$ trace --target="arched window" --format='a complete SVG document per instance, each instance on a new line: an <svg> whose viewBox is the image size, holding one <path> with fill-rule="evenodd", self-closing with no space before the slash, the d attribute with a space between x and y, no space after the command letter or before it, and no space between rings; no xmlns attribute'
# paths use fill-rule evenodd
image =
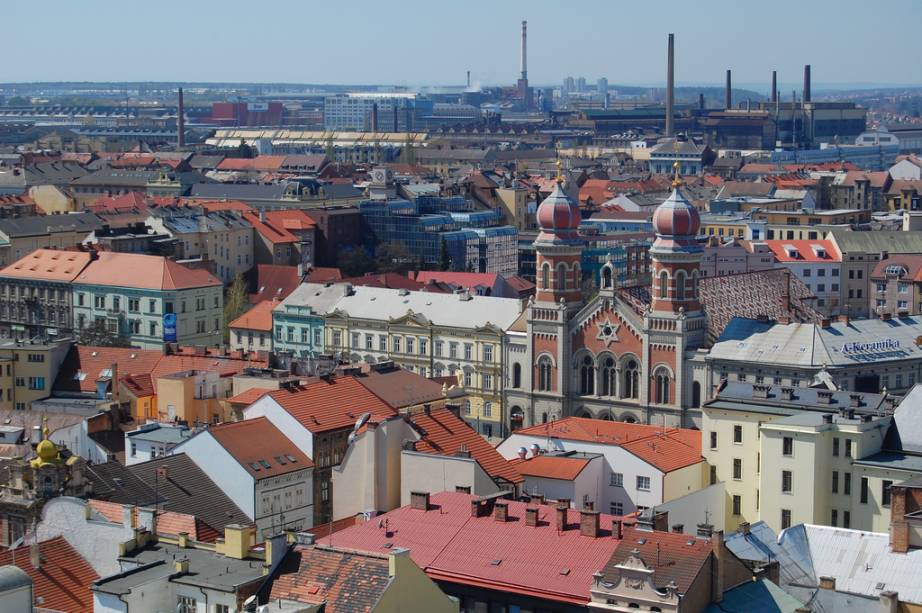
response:
<svg viewBox="0 0 922 613"><path fill-rule="evenodd" d="M694 381L692 385L692 406L697 408L701 406L701 386L698 381Z"/></svg>
<svg viewBox="0 0 922 613"><path fill-rule="evenodd" d="M550 266L548 263L544 263L542 267L541 278L541 287L544 289L548 289L550 286L549 278L550 272Z"/></svg>
<svg viewBox="0 0 922 613"><path fill-rule="evenodd" d="M692 290L690 298L696 300L698 297L698 290L699 272L696 270L692 272Z"/></svg>
<svg viewBox="0 0 922 613"><path fill-rule="evenodd" d="M606 266L602 271L602 288L612 288L612 272L611 268Z"/></svg>
<svg viewBox="0 0 922 613"><path fill-rule="evenodd" d="M615 362L613 358L607 357L604 361L602 371L601 387L602 387L601 396L614 396L616 387L616 375Z"/></svg>
<svg viewBox="0 0 922 613"><path fill-rule="evenodd" d="M662 369L657 372L655 379L655 402L661 404L669 404L669 393L670 381L668 373Z"/></svg>
<svg viewBox="0 0 922 613"><path fill-rule="evenodd" d="M675 300L685 300L686 290L686 273L680 270L676 272L675 279Z"/></svg>
<svg viewBox="0 0 922 613"><path fill-rule="evenodd" d="M666 271L662 271L659 276L660 282L660 298L664 299L668 297L668 274Z"/></svg>
<svg viewBox="0 0 922 613"><path fill-rule="evenodd" d="M638 398L639 394L639 366L636 360L631 359L626 363L624 370L624 381L622 398Z"/></svg>
<svg viewBox="0 0 922 613"><path fill-rule="evenodd" d="M551 377L552 373L552 366L550 358L547 356L542 356L538 362L538 389L541 391L551 391L552 387L552 381Z"/></svg>
<svg viewBox="0 0 922 613"><path fill-rule="evenodd" d="M524 412L521 408L517 406L513 406L510 412L511 429L516 430L524 426Z"/></svg>
<svg viewBox="0 0 922 613"><path fill-rule="evenodd" d="M547 412L543 412L542 415L542 423L547 423L548 419L548 415Z"/></svg>
<svg viewBox="0 0 922 613"><path fill-rule="evenodd" d="M564 290L568 289L568 282L566 276L566 267L564 263L557 264L555 285L557 290Z"/></svg>
<svg viewBox="0 0 922 613"><path fill-rule="evenodd" d="M521 387L521 365L518 363L514 363L513 368L513 376L512 387L517 388Z"/></svg>
<svg viewBox="0 0 922 613"><path fill-rule="evenodd" d="M580 368L580 391L581 395L592 395L594 392L594 384L595 372L593 360L590 356L586 355L583 359Z"/></svg>

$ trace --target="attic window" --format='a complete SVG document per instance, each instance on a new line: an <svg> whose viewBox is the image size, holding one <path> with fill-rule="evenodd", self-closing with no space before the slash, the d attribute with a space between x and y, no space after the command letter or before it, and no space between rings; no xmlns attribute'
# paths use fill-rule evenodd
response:
<svg viewBox="0 0 922 613"><path fill-rule="evenodd" d="M112 375L112 369L110 368L105 368L107 369L102 369L100 372L100 377L111 377Z"/></svg>
<svg viewBox="0 0 922 613"><path fill-rule="evenodd" d="M259 459L259 463L263 468L267 469L271 468L271 466L269 462L263 459Z"/></svg>
<svg viewBox="0 0 922 613"><path fill-rule="evenodd" d="M251 461L250 466L254 471L260 471L261 469L258 463L252 462Z"/></svg>
<svg viewBox="0 0 922 613"><path fill-rule="evenodd" d="M296 464L297 460L294 456L290 455L286 455L285 457L291 462Z"/></svg>
<svg viewBox="0 0 922 613"><path fill-rule="evenodd" d="M559 572L559 574L564 576L568 576L570 573L571 572L569 568L562 568Z"/></svg>
<svg viewBox="0 0 922 613"><path fill-rule="evenodd" d="M502 562L502 560L500 559L495 559L491 561L491 565L494 566L499 566Z"/></svg>
<svg viewBox="0 0 922 613"><path fill-rule="evenodd" d="M283 466L287 464L287 460L282 456L275 456L276 461L281 465L283 465Z"/></svg>
<svg viewBox="0 0 922 613"><path fill-rule="evenodd" d="M81 371L79 371L74 375L73 379L76 381L81 381L85 380L87 374Z"/></svg>

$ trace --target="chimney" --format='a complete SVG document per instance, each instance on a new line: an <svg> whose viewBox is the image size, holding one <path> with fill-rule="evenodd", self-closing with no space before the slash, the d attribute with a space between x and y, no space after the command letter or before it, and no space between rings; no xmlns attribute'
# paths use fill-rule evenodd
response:
<svg viewBox="0 0 922 613"><path fill-rule="evenodd" d="M863 397L861 393L853 393L849 395L849 406L852 408L858 408L861 406L861 402Z"/></svg>
<svg viewBox="0 0 922 613"><path fill-rule="evenodd" d="M180 574L184 574L189 572L189 561L186 557L182 559L173 561L174 567L174 573Z"/></svg>
<svg viewBox="0 0 922 613"><path fill-rule="evenodd" d="M520 68L520 79L524 81L527 80L527 21L523 20L522 22L521 43Z"/></svg>
<svg viewBox="0 0 922 613"><path fill-rule="evenodd" d="M467 74L466 87L469 91L471 86L470 74L470 70L467 70Z"/></svg>
<svg viewBox="0 0 922 613"><path fill-rule="evenodd" d="M187 548L189 545L189 532L179 532L177 536L178 537L177 542L178 547L183 548Z"/></svg>
<svg viewBox="0 0 922 613"><path fill-rule="evenodd" d="M653 528L655 531L668 532L668 511L660 511L658 512L654 511L653 522Z"/></svg>
<svg viewBox="0 0 922 613"><path fill-rule="evenodd" d="M599 512L589 508L585 508L580 511L580 532L582 536L587 536L593 538L597 538L599 534L600 523Z"/></svg>
<svg viewBox="0 0 922 613"><path fill-rule="evenodd" d="M849 325L849 318L848 314L840 314L838 317L838 321L841 323L845 324L846 326Z"/></svg>
<svg viewBox="0 0 922 613"><path fill-rule="evenodd" d="M731 70L727 68L726 73L726 79L725 102L725 109L732 109L732 91Z"/></svg>
<svg viewBox="0 0 922 613"><path fill-rule="evenodd" d="M766 384L753 384L752 389L752 398L768 398L770 386Z"/></svg>
<svg viewBox="0 0 922 613"><path fill-rule="evenodd" d="M399 132L398 111L397 105L395 100L393 108L393 133Z"/></svg>
<svg viewBox="0 0 922 613"><path fill-rule="evenodd" d="M804 76L803 89L802 102L807 103L811 102L811 66L808 64L804 66Z"/></svg>
<svg viewBox="0 0 922 613"><path fill-rule="evenodd" d="M178 100L177 123L177 142L178 148L182 148L185 146L184 133L185 126L184 121L184 101L183 90L180 86L178 90Z"/></svg>
<svg viewBox="0 0 922 613"><path fill-rule="evenodd" d="M892 317L891 313L887 311L888 312L883 312L881 315L881 320L886 321L890 321Z"/></svg>
<svg viewBox="0 0 922 613"><path fill-rule="evenodd" d="M886 590L879 593L880 613L897 613L899 609L899 600L897 592L890 590Z"/></svg>
<svg viewBox="0 0 922 613"><path fill-rule="evenodd" d="M674 136L674 37L674 33L668 34L667 53L667 78L666 83L665 136Z"/></svg>
<svg viewBox="0 0 922 613"><path fill-rule="evenodd" d="M411 508L419 510L428 511L429 507L430 496L429 492L411 492Z"/></svg>
<svg viewBox="0 0 922 613"><path fill-rule="evenodd" d="M30 558L30 562L32 566L35 570L40 570L41 566L41 557L40 546L38 541L36 537L30 545L29 550Z"/></svg>
<svg viewBox="0 0 922 613"><path fill-rule="evenodd" d="M891 551L894 553L907 553L909 549L909 526L906 520L906 505L907 491L905 487L895 486L891 486L891 515L890 538Z"/></svg>
<svg viewBox="0 0 922 613"><path fill-rule="evenodd" d="M704 112L705 108L705 98L703 93L699 93L698 104L699 110Z"/></svg>
<svg viewBox="0 0 922 613"><path fill-rule="evenodd" d="M822 422L825 424L832 424L833 422L833 415L829 413L824 413L822 416Z"/></svg>
<svg viewBox="0 0 922 613"><path fill-rule="evenodd" d="M821 327L825 329L829 328L831 325L831 318L825 317L820 319L820 323Z"/></svg>
<svg viewBox="0 0 922 613"><path fill-rule="evenodd" d="M832 403L833 393L831 390L817 390L817 404L825 404L827 405Z"/></svg>
<svg viewBox="0 0 922 613"><path fill-rule="evenodd" d="M156 509L149 507L141 507L138 512L138 521L139 527L146 530L152 534L156 534Z"/></svg>
<svg viewBox="0 0 922 613"><path fill-rule="evenodd" d="M372 104L370 128L373 133L378 132L378 106L376 102Z"/></svg>
<svg viewBox="0 0 922 613"><path fill-rule="evenodd" d="M508 503L503 501L497 501L494 505L494 519L499 522L504 522L508 521Z"/></svg>
<svg viewBox="0 0 922 613"><path fill-rule="evenodd" d="M702 523L697 525L697 536L701 538L710 538L713 532L713 525L704 523Z"/></svg>
<svg viewBox="0 0 922 613"><path fill-rule="evenodd" d="M544 494L532 494L530 497L530 503L537 505L541 505L545 504L545 498Z"/></svg>
<svg viewBox="0 0 922 613"><path fill-rule="evenodd" d="M555 522L557 531L561 532L567 530L567 512L569 505L569 501L563 500L558 500L555 511Z"/></svg>
<svg viewBox="0 0 922 613"><path fill-rule="evenodd" d="M777 102L777 71L773 70L772 72L771 87L771 99L772 104Z"/></svg>
<svg viewBox="0 0 922 613"><path fill-rule="evenodd" d="M836 590L836 581L835 577L825 576L821 576L819 579L819 588L827 590Z"/></svg>
<svg viewBox="0 0 922 613"><path fill-rule="evenodd" d="M525 513L526 523L527 526L536 527L538 522L538 511L537 507L530 506L525 509Z"/></svg>
<svg viewBox="0 0 922 613"><path fill-rule="evenodd" d="M623 523L621 519L616 519L612 521L612 534L613 538L620 540L623 538Z"/></svg>
<svg viewBox="0 0 922 613"><path fill-rule="evenodd" d="M723 530L719 530L712 533L712 551L715 562L714 577L713 575L714 585L712 600L717 603L722 602L725 582L725 570L727 553L725 550Z"/></svg>

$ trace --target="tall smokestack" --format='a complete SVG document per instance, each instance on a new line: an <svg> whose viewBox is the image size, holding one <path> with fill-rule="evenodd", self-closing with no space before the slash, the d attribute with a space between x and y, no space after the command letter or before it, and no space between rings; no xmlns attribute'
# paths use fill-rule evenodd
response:
<svg viewBox="0 0 922 613"><path fill-rule="evenodd" d="M395 133L399 132L398 111L396 100L394 100L393 105L393 132Z"/></svg>
<svg viewBox="0 0 922 613"><path fill-rule="evenodd" d="M371 130L374 134L378 132L378 107L377 103L373 103L372 107L371 116Z"/></svg>
<svg viewBox="0 0 922 613"><path fill-rule="evenodd" d="M777 71L773 70L772 72L771 87L771 102L776 103L778 98L777 83Z"/></svg>
<svg viewBox="0 0 922 613"><path fill-rule="evenodd" d="M803 89L802 102L807 103L811 102L811 67L809 64L804 66L804 78Z"/></svg>
<svg viewBox="0 0 922 613"><path fill-rule="evenodd" d="M471 85L470 74L470 69L469 71L468 69L467 74L466 88L469 90Z"/></svg>
<svg viewBox="0 0 922 613"><path fill-rule="evenodd" d="M527 21L523 20L522 23L521 44L520 71L522 80L527 80Z"/></svg>
<svg viewBox="0 0 922 613"><path fill-rule="evenodd" d="M732 91L731 70L727 68L726 73L726 79L725 102L725 109L732 109Z"/></svg>
<svg viewBox="0 0 922 613"><path fill-rule="evenodd" d="M178 90L178 109L177 126L178 134L177 142L179 149L185 146L184 134L184 103L183 90L180 86Z"/></svg>
<svg viewBox="0 0 922 613"><path fill-rule="evenodd" d="M674 33L668 34L667 57L667 72L666 95L666 111L665 136L674 136Z"/></svg>
<svg viewBox="0 0 922 613"><path fill-rule="evenodd" d="M703 93L699 93L698 106L701 111L705 110L705 98Z"/></svg>

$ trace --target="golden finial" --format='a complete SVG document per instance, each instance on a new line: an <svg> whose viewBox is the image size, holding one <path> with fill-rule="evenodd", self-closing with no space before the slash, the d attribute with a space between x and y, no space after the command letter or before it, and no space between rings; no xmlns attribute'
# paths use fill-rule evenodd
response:
<svg viewBox="0 0 922 613"><path fill-rule="evenodd" d="M48 425L48 420L47 415L42 417L42 421L43 425L42 430L43 440L49 440L50 431Z"/></svg>
<svg viewBox="0 0 922 613"><path fill-rule="evenodd" d="M556 161L557 174L555 179L558 184L562 184L563 182L562 167L562 163L559 157Z"/></svg>
<svg viewBox="0 0 922 613"><path fill-rule="evenodd" d="M674 174L674 178L672 182L672 187L677 188L681 186L682 182L679 170L680 168L680 163L678 159L679 142L677 137L674 141L674 150L676 154L676 158L673 164Z"/></svg>

